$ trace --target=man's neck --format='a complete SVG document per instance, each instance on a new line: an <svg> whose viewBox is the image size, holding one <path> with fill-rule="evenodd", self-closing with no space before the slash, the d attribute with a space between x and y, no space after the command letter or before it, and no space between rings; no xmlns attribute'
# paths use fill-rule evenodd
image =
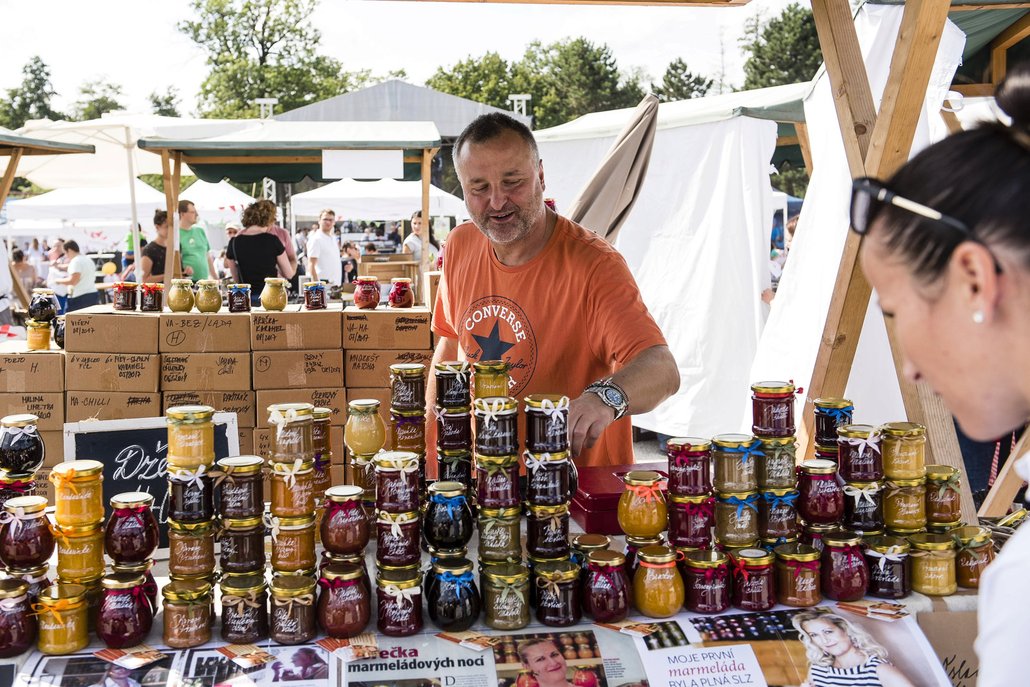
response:
<svg viewBox="0 0 1030 687"><path fill-rule="evenodd" d="M527 263L537 256L547 245L555 229L557 214L546 208L544 214L539 223L525 240L508 245L502 245L492 244L495 255L502 264L509 267L516 267Z"/></svg>
<svg viewBox="0 0 1030 687"><path fill-rule="evenodd" d="M331 236L331 230L321 229L322 233L328 236Z"/></svg>

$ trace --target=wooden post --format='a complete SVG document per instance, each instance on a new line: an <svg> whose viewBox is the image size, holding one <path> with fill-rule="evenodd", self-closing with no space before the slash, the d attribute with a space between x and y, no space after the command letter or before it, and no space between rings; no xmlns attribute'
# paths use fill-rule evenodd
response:
<svg viewBox="0 0 1030 687"><path fill-rule="evenodd" d="M163 282L166 302L175 271L174 266L178 265L179 257L178 242L179 238L177 208L177 194L173 192L172 181L171 158L168 150L161 150L161 154L163 186L170 229L168 244L166 251L166 262Z"/></svg>
<svg viewBox="0 0 1030 687"><path fill-rule="evenodd" d="M1025 14L995 37L991 43L991 71L993 84L997 85L1005 77L1007 70L1007 50L1030 35L1030 14Z"/></svg>
<svg viewBox="0 0 1030 687"><path fill-rule="evenodd" d="M808 134L807 124L802 122L795 122L794 126L797 133L798 141L802 154L807 173L811 176L814 168L811 153L810 140Z"/></svg>
<svg viewBox="0 0 1030 687"><path fill-rule="evenodd" d="M425 286L423 277L424 273L433 269L430 251L429 235L430 231L429 199L431 181L431 163L439 148L427 148L422 151L421 167L422 199L421 209L422 215L422 246L421 263L418 267L416 298L423 299Z"/></svg>
<svg viewBox="0 0 1030 687"><path fill-rule="evenodd" d="M1011 452L1008 459L999 472L978 513L979 517L988 517L995 518L1004 516L1015 500L1016 495L1023 483L1023 479L1015 472L1015 464L1025 453L1030 443L1030 431L1026 431Z"/></svg>
<svg viewBox="0 0 1030 687"><path fill-rule="evenodd" d="M19 163L24 151L22 148L13 148L10 155L6 169L0 183L0 209L4 205L13 183ZM8 267L12 277L14 291L21 303L22 307L27 308L29 304L29 298L9 256L8 255Z"/></svg>

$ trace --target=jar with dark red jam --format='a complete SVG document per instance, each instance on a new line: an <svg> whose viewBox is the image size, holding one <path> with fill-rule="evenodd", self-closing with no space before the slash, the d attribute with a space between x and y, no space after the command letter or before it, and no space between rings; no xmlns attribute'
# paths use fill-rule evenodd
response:
<svg viewBox="0 0 1030 687"><path fill-rule="evenodd" d="M133 647L143 642L149 634L153 621L154 612L152 604L145 592L143 575L116 573L104 577L102 581L103 595L96 621L96 635L110 648Z"/></svg>
<svg viewBox="0 0 1030 687"><path fill-rule="evenodd" d="M880 432L875 426L860 424L847 424L837 428L837 440L839 472L842 479L847 482L860 481L878 481L884 479Z"/></svg>
<svg viewBox="0 0 1030 687"><path fill-rule="evenodd" d="M49 578L49 572L50 568L49 563L45 563L39 566L31 568L13 569L6 570L6 574L9 578L21 580L28 585L28 594L30 603L35 603L38 597L43 590L50 586L52 582Z"/></svg>
<svg viewBox="0 0 1030 687"><path fill-rule="evenodd" d="M403 451L382 451L374 457L376 481L376 505L378 510L390 513L405 513L419 510L419 454Z"/></svg>
<svg viewBox="0 0 1030 687"><path fill-rule="evenodd" d="M579 567L571 561L558 561L538 564L533 571L533 583L536 587L536 617L539 623L552 627L565 627L578 624L582 616L581 589L579 583Z"/></svg>
<svg viewBox="0 0 1030 687"><path fill-rule="evenodd" d="M433 565L435 580L428 590L428 608L430 619L436 627L447 632L464 632L478 620L482 606L481 597L472 570L472 564L457 566L444 566L439 561Z"/></svg>
<svg viewBox="0 0 1030 687"><path fill-rule="evenodd" d="M447 451L468 451L472 444L471 419L471 411L469 405L460 407L437 407L436 411L437 433L437 445L439 449Z"/></svg>
<svg viewBox="0 0 1030 687"><path fill-rule="evenodd" d="M518 455L496 456L476 455L477 505L481 507L495 509L517 507L521 502L519 480L519 464Z"/></svg>
<svg viewBox="0 0 1030 687"><path fill-rule="evenodd" d="M0 418L0 469L19 474L33 473L42 466L45 456L44 443L37 429L38 416L30 414L15 414Z"/></svg>
<svg viewBox="0 0 1030 687"><path fill-rule="evenodd" d="M838 601L855 601L865 596L868 586L868 571L861 547L861 537L844 530L838 530L823 537L824 547L821 557L821 590L824 597Z"/></svg>
<svg viewBox="0 0 1030 687"><path fill-rule="evenodd" d="M224 576L220 582L222 613L221 639L231 644L250 644L267 639L269 635L268 592L266 583L262 574Z"/></svg>
<svg viewBox="0 0 1030 687"><path fill-rule="evenodd" d="M786 437L795 435L794 406L795 385L791 382L773 381L764 381L752 385L753 433L760 436L775 437Z"/></svg>
<svg viewBox="0 0 1030 687"><path fill-rule="evenodd" d="M527 551L529 555L538 558L551 558L566 557L570 555L569 538L569 511L567 505L562 504L555 506L529 506L529 513L527 521Z"/></svg>
<svg viewBox="0 0 1030 687"><path fill-rule="evenodd" d="M730 586L729 561L725 554L713 550L692 551L684 557L682 569L685 592L684 608L693 612L709 614L719 613L730 607Z"/></svg>
<svg viewBox="0 0 1030 687"><path fill-rule="evenodd" d="M0 580L0 658L11 658L29 650L35 644L38 630L37 619L31 608L28 584L18 579Z"/></svg>
<svg viewBox="0 0 1030 687"><path fill-rule="evenodd" d="M909 542L902 537L880 536L865 540L864 558L868 569L868 594L877 598L896 599L904 598L911 592Z"/></svg>
<svg viewBox="0 0 1030 687"><path fill-rule="evenodd" d="M31 496L36 495L36 482L33 474L29 473L11 473L0 469L0 509L9 499L24 496Z"/></svg>
<svg viewBox="0 0 1030 687"><path fill-rule="evenodd" d="M650 546L659 546L667 544L664 537L660 534L654 537L636 537L628 535L624 538L626 542L624 554L626 559L625 568L629 579L633 580L636 570L638 566L637 553L640 549Z"/></svg>
<svg viewBox="0 0 1030 687"><path fill-rule="evenodd" d="M195 470L169 468L167 475L168 479L169 503L168 517L173 520L187 523L211 520L214 516L213 493L214 489L212 479L205 473L204 465Z"/></svg>
<svg viewBox="0 0 1030 687"><path fill-rule="evenodd" d="M773 554L763 549L740 549L732 554L730 559L733 580L732 585L731 603L735 608L750 612L762 612L771 610L776 603L773 563L775 558Z"/></svg>
<svg viewBox="0 0 1030 687"><path fill-rule="evenodd" d="M580 585L584 612L596 622L612 623L624 620L630 611L631 584L625 570L625 556L617 552L605 549L590 552L587 557L584 577Z"/></svg>
<svg viewBox="0 0 1030 687"><path fill-rule="evenodd" d="M412 636L423 629L421 574L416 567L414 570L381 570L377 579L377 629L380 634L393 637Z"/></svg>
<svg viewBox="0 0 1030 687"><path fill-rule="evenodd" d="M390 365L391 399L391 407L396 409L405 411L424 410L426 393L426 370L425 365L418 363L401 363Z"/></svg>
<svg viewBox="0 0 1030 687"><path fill-rule="evenodd" d="M218 474L215 481L218 491L219 514L224 518L245 519L262 516L264 511L263 472L264 461L259 456L240 456L221 459L217 461Z"/></svg>
<svg viewBox="0 0 1030 687"><path fill-rule="evenodd" d="M692 437L670 438L666 445L669 479L667 488L670 496L698 496L711 494L712 489L711 466L711 441Z"/></svg>
<svg viewBox="0 0 1030 687"><path fill-rule="evenodd" d="M836 445L838 438L837 428L842 426L852 424L854 406L850 400L842 398L820 398L814 400L815 444L827 446Z"/></svg>
<svg viewBox="0 0 1030 687"><path fill-rule="evenodd" d="M357 485L340 485L328 489L325 493L324 515L320 524L320 540L327 551L336 554L353 554L362 552L368 543L370 536L369 524L361 505L363 490Z"/></svg>
<svg viewBox="0 0 1030 687"><path fill-rule="evenodd" d="M429 487L429 500L423 516L422 530L428 544L437 549L454 549L466 547L473 534L474 525L471 510L468 504L464 485L457 482L436 482Z"/></svg>
<svg viewBox="0 0 1030 687"><path fill-rule="evenodd" d="M573 562L581 566L581 570L585 571L589 554L593 552L609 549L611 542L611 537L601 534L584 533L575 536L572 540L570 557Z"/></svg>
<svg viewBox="0 0 1030 687"><path fill-rule="evenodd" d="M8 569L19 569L34 568L44 565L50 559L55 547L55 541L45 511L47 500L41 496L25 496L9 499L4 505L4 510L0 515L0 560Z"/></svg>
<svg viewBox="0 0 1030 687"><path fill-rule="evenodd" d="M834 531L840 527L836 524L823 525L819 524L806 524L802 530L799 540L800 543L811 547L821 554L824 547L823 539L826 534Z"/></svg>
<svg viewBox="0 0 1030 687"><path fill-rule="evenodd" d="M228 518L223 519L220 537L221 550L220 565L223 573L236 574L257 573L264 569L266 561L264 544L265 540L265 525L261 517L238 519Z"/></svg>
<svg viewBox="0 0 1030 687"><path fill-rule="evenodd" d="M381 564L396 566L406 566L417 564L421 559L419 513L417 511L408 513L397 513L379 512L377 520L377 536L376 559Z"/></svg>
<svg viewBox="0 0 1030 687"><path fill-rule="evenodd" d="M671 496L669 506L669 522L668 531L669 543L674 547L707 548L711 547L712 529L715 525L714 514L715 498L708 495L696 496Z"/></svg>
<svg viewBox="0 0 1030 687"><path fill-rule="evenodd" d="M446 450L437 450L437 456L438 476L441 481L455 481L464 484L468 490L473 487L472 473L472 461L471 452L467 450L450 451Z"/></svg>
<svg viewBox="0 0 1030 687"><path fill-rule="evenodd" d="M273 577L270 585L271 597L270 628L270 637L279 644L290 645L304 644L313 640L319 634L315 601L316 581L307 575L280 574Z"/></svg>
<svg viewBox="0 0 1030 687"><path fill-rule="evenodd" d="M526 450L532 453L552 453L569 451L569 443L567 426L570 400L567 396L556 394L536 394L525 397L526 431Z"/></svg>
<svg viewBox="0 0 1030 687"><path fill-rule="evenodd" d="M781 538L790 539L798 537L800 527L797 516L797 500L799 493L796 489L790 488L783 489L770 489L762 494L762 498L759 502L759 530L761 539L776 539Z"/></svg>
<svg viewBox="0 0 1030 687"><path fill-rule="evenodd" d="M844 517L841 524L846 529L865 531L883 529L884 525L883 490L883 482L849 482L844 485L845 502Z"/></svg>
<svg viewBox="0 0 1030 687"><path fill-rule="evenodd" d="M112 297L113 309L120 311L135 311L137 308L137 284L134 282L117 282L113 284Z"/></svg>
<svg viewBox="0 0 1030 687"><path fill-rule="evenodd" d="M804 461L801 465L798 486L800 494L797 511L808 524L836 524L844 517L844 493L837 479L837 466L830 461L818 459Z"/></svg>
<svg viewBox="0 0 1030 687"><path fill-rule="evenodd" d="M140 312L161 312L163 308L163 295L164 285L157 283L145 283L141 285L140 308Z"/></svg>
<svg viewBox="0 0 1030 687"><path fill-rule="evenodd" d="M375 309L378 305L380 301L380 288L378 282L378 278L374 276L360 276L355 278L354 305L360 309Z"/></svg>
<svg viewBox="0 0 1030 687"><path fill-rule="evenodd" d="M125 574L143 577L143 588L156 614L158 607L158 587L152 571L154 562L151 558L141 562L118 564L114 562L111 566L111 572L115 574ZM98 585L102 580L98 579ZM80 584L86 584L86 582L80 582Z"/></svg>
<svg viewBox="0 0 1030 687"><path fill-rule="evenodd" d="M517 454L519 446L517 418L518 412L516 399L508 397L488 397L474 399L473 410L476 421L475 444L477 456L505 456Z"/></svg>
<svg viewBox="0 0 1030 687"><path fill-rule="evenodd" d="M159 542L159 533L157 521L152 511L154 496L143 492L126 492L112 497L111 502L112 513L107 522L105 534L105 552L117 563L139 562L151 558Z"/></svg>
<svg viewBox="0 0 1030 687"><path fill-rule="evenodd" d="M567 503L575 493L570 490L570 476L574 467L568 452L542 453L532 453L527 451L524 455L524 460L527 471L526 486L526 500L532 506L554 506Z"/></svg>
<svg viewBox="0 0 1030 687"><path fill-rule="evenodd" d="M792 488L796 486L796 445L794 437L777 438L763 437L760 440L760 454L756 456L756 480L760 489L775 489Z"/></svg>
<svg viewBox="0 0 1030 687"><path fill-rule="evenodd" d="M439 407L449 408L466 407L471 406L470 382L471 367L467 361L446 361L435 364L436 402Z"/></svg>
<svg viewBox="0 0 1030 687"><path fill-rule="evenodd" d="M229 313L251 312L251 289L249 284L230 284L228 288L227 303Z"/></svg>

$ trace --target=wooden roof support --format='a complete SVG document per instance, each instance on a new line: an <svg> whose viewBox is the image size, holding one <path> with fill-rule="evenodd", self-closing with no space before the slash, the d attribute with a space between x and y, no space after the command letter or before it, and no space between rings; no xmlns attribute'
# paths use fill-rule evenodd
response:
<svg viewBox="0 0 1030 687"><path fill-rule="evenodd" d="M4 205L13 183L20 160L24 153L23 148L13 148L10 152L10 157L4 174L0 181L0 209ZM11 274L14 291L23 307L27 308L29 304L29 298L20 279L14 268L13 262L9 258L8 265Z"/></svg>
<svg viewBox="0 0 1030 687"><path fill-rule="evenodd" d="M795 127L797 134L799 144L807 173L811 177L813 170L813 164L809 137L806 123L796 122Z"/></svg>
<svg viewBox="0 0 1030 687"><path fill-rule="evenodd" d="M1005 76L1007 69L1007 50L1025 38L1030 37L1030 12L1009 26L994 38L991 44L991 71L993 84L998 84Z"/></svg>

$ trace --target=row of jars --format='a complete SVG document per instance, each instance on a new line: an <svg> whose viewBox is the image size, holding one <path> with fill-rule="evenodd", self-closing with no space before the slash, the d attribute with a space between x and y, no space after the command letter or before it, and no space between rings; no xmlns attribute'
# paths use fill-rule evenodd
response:
<svg viewBox="0 0 1030 687"><path fill-rule="evenodd" d="M376 309L381 301L381 289L377 277L372 275L363 275L355 278L353 299L355 306L361 309ZM390 308L412 308L415 300L411 278L392 278L387 299Z"/></svg>

